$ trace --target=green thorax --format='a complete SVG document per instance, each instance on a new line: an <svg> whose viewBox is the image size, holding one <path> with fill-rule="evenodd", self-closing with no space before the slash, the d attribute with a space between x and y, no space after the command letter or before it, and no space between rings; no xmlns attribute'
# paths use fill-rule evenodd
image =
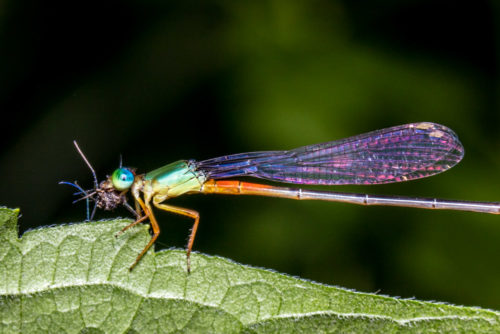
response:
<svg viewBox="0 0 500 334"><path fill-rule="evenodd" d="M200 172L195 169L194 161L180 160L164 166L145 174L144 179L146 182L150 182L153 192L166 195L169 197L175 197L191 191L199 191L206 180L205 176Z"/></svg>

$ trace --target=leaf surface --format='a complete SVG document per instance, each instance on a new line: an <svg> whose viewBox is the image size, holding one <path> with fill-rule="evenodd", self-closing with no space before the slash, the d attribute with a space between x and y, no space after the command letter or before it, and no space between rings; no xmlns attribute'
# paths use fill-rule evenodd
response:
<svg viewBox="0 0 500 334"><path fill-rule="evenodd" d="M500 332L500 313L492 310L394 298L323 285L266 270L244 266L223 258L194 253L192 257L192 271L189 276L186 272L185 252L180 250L150 251L132 272L127 269L150 238L147 225L137 226L116 239L115 233L131 222L124 219L55 226L26 232L21 239L17 235L17 218L19 210L0 208L0 332L57 332L76 333L89 332L102 333L145 332L166 333L174 332L255 333L300 332L308 333L353 332L406 332L411 333L434 332L474 332L481 333Z"/></svg>

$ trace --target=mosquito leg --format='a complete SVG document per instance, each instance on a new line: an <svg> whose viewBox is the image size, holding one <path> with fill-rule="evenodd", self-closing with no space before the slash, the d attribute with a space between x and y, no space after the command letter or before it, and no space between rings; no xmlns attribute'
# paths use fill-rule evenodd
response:
<svg viewBox="0 0 500 334"><path fill-rule="evenodd" d="M136 219L140 219L141 217L140 213L133 209L128 203L128 202L125 201L123 204L127 210L133 214L136 218Z"/></svg>

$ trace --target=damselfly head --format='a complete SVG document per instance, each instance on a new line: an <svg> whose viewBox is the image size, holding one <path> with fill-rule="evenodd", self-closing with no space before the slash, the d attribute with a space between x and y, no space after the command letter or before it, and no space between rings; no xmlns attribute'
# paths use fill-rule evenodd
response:
<svg viewBox="0 0 500 334"><path fill-rule="evenodd" d="M134 183L135 175L135 170L129 168L121 167L117 169L113 172L113 173L109 179L114 187L116 189L120 191L125 191L129 189L132 185Z"/></svg>
<svg viewBox="0 0 500 334"><path fill-rule="evenodd" d="M113 172L111 176L108 176L106 180L101 182L96 190L96 199L97 207L106 210L112 210L122 205L127 205L126 194L134 182L135 176L135 169L123 167L120 167Z"/></svg>
<svg viewBox="0 0 500 334"><path fill-rule="evenodd" d="M95 171L90 163L79 147L76 141L73 142L78 152L89 168L91 170L94 182L94 189L85 190L79 186L77 182L71 183L72 182L61 181L60 184L66 184L76 188L79 190L74 195L81 196L72 203L87 199L87 220L92 220L96 210L98 208L108 211L113 210L123 204L129 211L133 211L127 203L126 198L126 193L134 181L135 170L121 167L114 172L112 176L108 176L106 180L98 183ZM95 205L90 216L88 207L90 199L95 202Z"/></svg>

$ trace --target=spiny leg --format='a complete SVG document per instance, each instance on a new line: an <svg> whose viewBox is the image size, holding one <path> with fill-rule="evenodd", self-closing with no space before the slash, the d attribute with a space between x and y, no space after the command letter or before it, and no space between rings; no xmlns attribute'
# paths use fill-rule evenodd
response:
<svg viewBox="0 0 500 334"><path fill-rule="evenodd" d="M198 227L199 221L199 213L196 211L180 207L179 207L158 203L157 204L153 198L153 204L158 208L166 211L175 213L187 216L194 219L194 223L191 231L186 249L187 271L189 275L191 269L190 266L190 256L192 248Z"/></svg>
<svg viewBox="0 0 500 334"><path fill-rule="evenodd" d="M138 201L136 199L135 204L135 210L138 216L141 216L141 207Z"/></svg>
<svg viewBox="0 0 500 334"><path fill-rule="evenodd" d="M144 215L132 223L126 226L121 230L117 233L116 232L115 237L119 237L122 234L127 230L136 225L142 222L148 218L150 216L148 215Z"/></svg>
<svg viewBox="0 0 500 334"><path fill-rule="evenodd" d="M137 202L143 210L145 214L141 219L142 221L149 217L150 224L153 230L153 235L149 242L146 246L137 257L135 261L129 269L130 271L136 266L139 261L154 243L158 237L160 233L159 225L158 224L150 206L149 203L144 203L140 197L134 196ZM126 229L140 222L141 221L137 221L124 228Z"/></svg>

